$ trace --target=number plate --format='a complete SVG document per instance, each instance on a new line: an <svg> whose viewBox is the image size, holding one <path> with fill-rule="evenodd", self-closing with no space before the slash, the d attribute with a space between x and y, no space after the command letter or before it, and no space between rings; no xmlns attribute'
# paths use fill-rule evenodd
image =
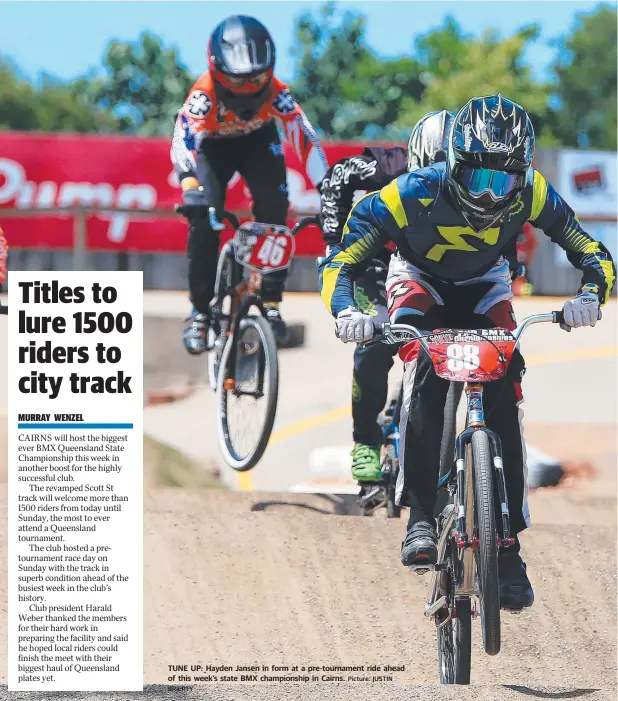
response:
<svg viewBox="0 0 618 701"><path fill-rule="evenodd" d="M504 329L481 329L479 330L453 330L437 331L425 337L437 376L453 381L484 382L504 378L517 342L510 332ZM417 356L419 346L418 341L411 341L400 350L400 357L407 362Z"/></svg>
<svg viewBox="0 0 618 701"><path fill-rule="evenodd" d="M262 273L267 273L288 268L295 250L295 240L288 228L284 226L271 225L253 222L246 222L240 226L235 235L234 240L235 257L240 264L252 270Z"/></svg>

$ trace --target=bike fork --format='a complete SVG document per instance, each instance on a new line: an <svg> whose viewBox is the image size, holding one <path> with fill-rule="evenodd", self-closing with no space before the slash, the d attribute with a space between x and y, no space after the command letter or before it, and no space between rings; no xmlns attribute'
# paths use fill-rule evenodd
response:
<svg viewBox="0 0 618 701"><path fill-rule="evenodd" d="M484 417L483 400L483 389L481 384L467 383L465 390L468 397L467 418L467 427L457 439L456 444L457 492L461 497L466 493L467 481L465 471L465 453L471 442L473 433L477 430L482 430L487 434L490 444L493 460L494 471L501 511L503 536L498 543L501 547L514 544L514 540L511 536L510 518L508 504L500 438L496 433L487 428ZM474 545L474 541L470 542L467 519L471 518L471 513L466 514L464 504L460 502L456 519L457 543L460 548L465 548Z"/></svg>

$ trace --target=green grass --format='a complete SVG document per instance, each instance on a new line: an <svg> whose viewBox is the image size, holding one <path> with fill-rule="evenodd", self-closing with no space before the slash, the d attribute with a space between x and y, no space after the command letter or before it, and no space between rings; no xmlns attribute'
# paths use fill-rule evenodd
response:
<svg viewBox="0 0 618 701"><path fill-rule="evenodd" d="M201 488L226 488L219 478L214 465L203 464L188 457L178 450L145 434L144 439L144 470L148 473L150 486L158 487Z"/></svg>

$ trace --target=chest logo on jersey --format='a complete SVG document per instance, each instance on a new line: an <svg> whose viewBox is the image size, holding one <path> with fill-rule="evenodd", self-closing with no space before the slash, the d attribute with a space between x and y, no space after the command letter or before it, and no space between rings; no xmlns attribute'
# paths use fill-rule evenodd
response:
<svg viewBox="0 0 618 701"><path fill-rule="evenodd" d="M518 194L517 197L513 203L509 208L508 213L508 218L510 221L512 217L518 215L523 211L524 207L524 203L521 198L521 194Z"/></svg>
<svg viewBox="0 0 618 701"><path fill-rule="evenodd" d="M448 251L465 251L476 252L480 250L464 239L464 236L474 237L481 240L487 245L492 246L498 242L500 228L490 228L481 232L476 232L471 227L449 226L437 226L436 228L442 237L447 243L433 245L426 255L427 260L428 259L439 263Z"/></svg>

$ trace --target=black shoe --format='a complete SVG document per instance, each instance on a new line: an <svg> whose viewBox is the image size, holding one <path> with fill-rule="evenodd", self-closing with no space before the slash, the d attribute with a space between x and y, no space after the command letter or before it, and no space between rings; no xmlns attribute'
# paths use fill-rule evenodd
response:
<svg viewBox="0 0 618 701"><path fill-rule="evenodd" d="M406 537L402 544L401 557L402 564L406 566L431 565L435 565L437 561L437 536L436 531L433 525L426 521L418 521L409 528Z"/></svg>
<svg viewBox="0 0 618 701"><path fill-rule="evenodd" d="M265 303L266 313L266 318L272 328L276 341L278 345L284 343L287 338L288 332L287 326L281 316L278 304L271 303L273 304Z"/></svg>
<svg viewBox="0 0 618 701"><path fill-rule="evenodd" d="M208 349L207 336L209 321L208 315L193 310L190 316L184 320L188 322L185 326L183 332L183 340L185 347L190 354L199 355Z"/></svg>
<svg viewBox="0 0 618 701"><path fill-rule="evenodd" d="M517 552L504 551L499 553L498 560L500 605L502 609L520 611L524 608L532 606L534 599L534 593L526 572L526 566Z"/></svg>

